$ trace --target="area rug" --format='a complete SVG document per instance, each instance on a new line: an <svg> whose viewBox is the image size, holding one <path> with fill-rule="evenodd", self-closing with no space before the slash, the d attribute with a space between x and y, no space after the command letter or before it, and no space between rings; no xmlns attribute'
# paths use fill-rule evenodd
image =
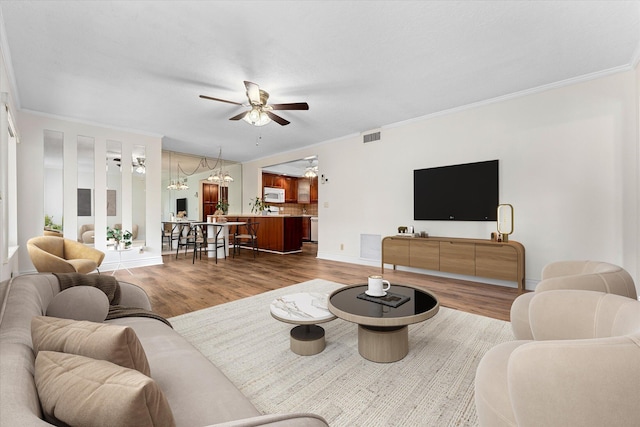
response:
<svg viewBox="0 0 640 427"><path fill-rule="evenodd" d="M475 370L484 353L496 344L513 339L510 323L442 307L434 317L424 322L409 326L409 354L400 362L382 364L368 361L359 355L357 344L357 325L338 319L322 324L326 332L326 348L322 353L312 356L298 356L289 350L289 332L292 326L276 320L270 315L269 305L276 297L297 292L330 292L344 285L318 279L172 318L174 328L218 366L262 413L312 412L323 416L331 426L477 426L473 389Z"/></svg>

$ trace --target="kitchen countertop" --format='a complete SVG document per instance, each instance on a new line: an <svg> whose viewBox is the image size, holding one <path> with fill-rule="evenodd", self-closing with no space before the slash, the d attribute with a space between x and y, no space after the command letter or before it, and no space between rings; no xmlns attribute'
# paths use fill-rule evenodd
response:
<svg viewBox="0 0 640 427"><path fill-rule="evenodd" d="M314 215L303 215L281 214L274 214L264 215L258 214L251 213L247 214L229 214L224 216L229 217L310 217Z"/></svg>

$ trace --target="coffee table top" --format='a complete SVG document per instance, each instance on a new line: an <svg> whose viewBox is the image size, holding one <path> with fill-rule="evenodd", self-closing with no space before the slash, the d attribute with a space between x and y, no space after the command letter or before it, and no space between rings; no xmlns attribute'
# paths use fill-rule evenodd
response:
<svg viewBox="0 0 640 427"><path fill-rule="evenodd" d="M302 325L327 322L337 317L329 311L327 306L328 294L318 293L298 293L296 294L291 294L276 298L270 305L270 311L273 317L283 322Z"/></svg>
<svg viewBox="0 0 640 427"><path fill-rule="evenodd" d="M363 325L385 327L402 326L423 321L435 315L439 309L439 303L436 297L428 291L404 285L392 284L390 292L410 297L410 300L396 308L357 298L357 296L367 290L367 284L344 287L333 292L329 297L328 309L339 318Z"/></svg>

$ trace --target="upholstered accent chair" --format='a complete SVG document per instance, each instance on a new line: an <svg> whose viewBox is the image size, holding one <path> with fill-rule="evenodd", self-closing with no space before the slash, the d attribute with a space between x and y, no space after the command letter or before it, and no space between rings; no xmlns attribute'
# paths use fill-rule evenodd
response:
<svg viewBox="0 0 640 427"><path fill-rule="evenodd" d="M41 236L30 239L27 243L27 247L31 260L38 272L46 272L63 273L68 272L89 273L97 269L100 265L104 258L105 254L97 249L88 246L76 241L64 238L48 236Z"/></svg>
<svg viewBox="0 0 640 427"><path fill-rule="evenodd" d="M528 309L533 339L508 342L495 346L484 355L477 368L475 382L475 401L480 427L527 426L563 427L568 426L594 427L607 426L635 426L639 424L638 399L640 392L640 301L610 293L579 290L555 290L533 294Z"/></svg>
<svg viewBox="0 0 640 427"><path fill-rule="evenodd" d="M82 243L89 244L95 244L95 233L94 224L84 224L79 227L78 236L78 241Z"/></svg>
<svg viewBox="0 0 640 427"><path fill-rule="evenodd" d="M638 298L637 291L633 279L627 271L616 265L604 262L592 261L561 261L548 264L542 271L542 279L536 287L535 292L520 295L513 303L511 309L511 325L516 339L532 339L532 332L529 323L529 305L533 297L538 293L553 290L563 289L588 290L615 294L634 299Z"/></svg>

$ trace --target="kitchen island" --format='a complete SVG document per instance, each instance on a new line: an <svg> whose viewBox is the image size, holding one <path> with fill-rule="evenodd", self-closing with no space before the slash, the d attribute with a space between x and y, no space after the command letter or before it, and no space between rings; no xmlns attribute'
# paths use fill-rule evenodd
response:
<svg viewBox="0 0 640 427"><path fill-rule="evenodd" d="M231 215L227 216L227 221L256 222L259 224L257 234L257 242L259 250L284 254L301 252L302 248L302 216L286 215L246 215ZM241 227L240 232L245 232Z"/></svg>

